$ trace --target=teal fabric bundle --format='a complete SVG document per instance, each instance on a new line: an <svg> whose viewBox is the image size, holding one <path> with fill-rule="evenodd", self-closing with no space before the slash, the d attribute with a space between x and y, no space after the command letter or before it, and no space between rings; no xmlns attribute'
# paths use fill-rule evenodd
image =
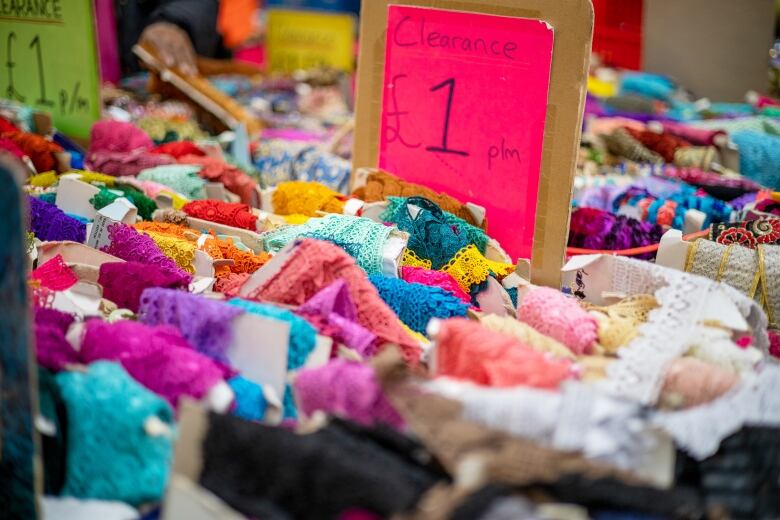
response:
<svg viewBox="0 0 780 520"><path fill-rule="evenodd" d="M187 198L192 199L205 199L204 187L206 182L197 175L202 166L194 165L173 164L175 165L164 165L142 170L137 177L140 180L144 180L153 181L166 186Z"/></svg>
<svg viewBox="0 0 780 520"><path fill-rule="evenodd" d="M743 175L766 187L773 189L780 189L780 137L752 131L741 131L732 135L732 140L739 147L740 155L740 170Z"/></svg>
<svg viewBox="0 0 780 520"><path fill-rule="evenodd" d="M101 361L91 364L86 371L60 372L56 377L67 412L68 423L66 476L62 494L66 496L122 501L134 505L161 500L165 488L172 456L174 419L172 410L167 402L143 387L127 374L121 366L112 362ZM151 434L146 430L147 422L153 418L168 426L170 431Z"/></svg>

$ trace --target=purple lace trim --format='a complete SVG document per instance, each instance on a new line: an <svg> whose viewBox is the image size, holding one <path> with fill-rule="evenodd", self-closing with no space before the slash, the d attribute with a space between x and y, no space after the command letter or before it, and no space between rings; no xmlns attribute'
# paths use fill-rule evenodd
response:
<svg viewBox="0 0 780 520"><path fill-rule="evenodd" d="M129 226L117 223L109 227L109 235L111 243L100 250L124 260L146 264L157 265L167 273L177 274L183 282L189 284L193 277L183 270L171 259L164 254L150 237L137 231Z"/></svg>
<svg viewBox="0 0 780 520"><path fill-rule="evenodd" d="M86 224L79 221L67 215L53 204L46 203L34 197L27 196L30 209L30 227L35 236L42 241L72 241L82 243L86 242Z"/></svg>
<svg viewBox="0 0 780 520"><path fill-rule="evenodd" d="M330 336L335 340L356 351L366 358L375 353L377 339L376 335L358 323L357 310L351 298L347 284L344 280L339 279L322 289L300 307L296 312L311 322L324 334Z"/></svg>
<svg viewBox="0 0 780 520"><path fill-rule="evenodd" d="M169 325L177 328L185 339L199 352L224 364L228 363L226 352L233 340L232 321L237 315L243 314L243 310L237 307L189 293L170 289L150 288L142 293L139 314L140 321L149 325Z"/></svg>
<svg viewBox="0 0 780 520"><path fill-rule="evenodd" d="M36 354L39 364L54 371L59 371L69 364L78 363L78 354L66 340L65 335L75 318L71 315L54 309L36 308L35 313L34 331L36 343Z"/></svg>
<svg viewBox="0 0 780 520"><path fill-rule="evenodd" d="M130 375L145 387L168 400L175 407L180 397L185 395L197 399L203 398L211 388L225 378L225 371L211 359L195 351L175 328L166 326L154 327L131 321L120 321L112 324L90 319L87 324L79 355L84 362L88 363L100 360L108 360L120 362Z"/></svg>
<svg viewBox="0 0 780 520"><path fill-rule="evenodd" d="M186 288L191 278L179 272L167 270L157 265L152 265L135 262L112 262L101 265L98 282L103 286L103 297L115 303L118 307L128 309L138 313L141 296L145 289L155 287L174 288Z"/></svg>

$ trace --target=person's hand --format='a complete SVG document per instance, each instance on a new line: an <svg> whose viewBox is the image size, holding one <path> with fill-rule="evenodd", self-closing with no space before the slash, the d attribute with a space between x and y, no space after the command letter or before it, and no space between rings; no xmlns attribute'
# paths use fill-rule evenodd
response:
<svg viewBox="0 0 780 520"><path fill-rule="evenodd" d="M163 22L159 22L150 25L144 30L139 39L139 43L151 46L157 53L159 57L167 67L174 67L184 74L189 75L197 74L196 54L188 35L184 30L174 24Z"/></svg>

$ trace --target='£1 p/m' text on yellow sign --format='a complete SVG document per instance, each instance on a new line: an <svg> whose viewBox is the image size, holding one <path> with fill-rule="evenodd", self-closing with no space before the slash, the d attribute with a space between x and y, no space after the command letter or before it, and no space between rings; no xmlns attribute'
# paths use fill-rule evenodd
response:
<svg viewBox="0 0 780 520"><path fill-rule="evenodd" d="M290 72L295 70L328 67L345 71L352 71L354 67L354 45L355 23L354 16L347 14L334 14L306 11L280 10L271 10L268 15L267 45L269 64L272 71Z"/></svg>

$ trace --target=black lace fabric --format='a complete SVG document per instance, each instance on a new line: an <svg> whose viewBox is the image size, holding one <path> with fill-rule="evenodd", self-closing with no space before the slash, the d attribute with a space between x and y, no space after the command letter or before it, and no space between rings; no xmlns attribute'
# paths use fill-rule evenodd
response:
<svg viewBox="0 0 780 520"><path fill-rule="evenodd" d="M211 414L209 429L203 444L203 468L199 482L242 514L255 518L268 518L269 509L274 507L297 519L337 519L344 511L361 510L385 517L410 509L424 492L440 479L441 475L424 461L418 462L418 446L403 437L392 438L392 431L359 427L342 421L335 421L313 433L301 435L288 430L245 421L235 417Z"/></svg>

